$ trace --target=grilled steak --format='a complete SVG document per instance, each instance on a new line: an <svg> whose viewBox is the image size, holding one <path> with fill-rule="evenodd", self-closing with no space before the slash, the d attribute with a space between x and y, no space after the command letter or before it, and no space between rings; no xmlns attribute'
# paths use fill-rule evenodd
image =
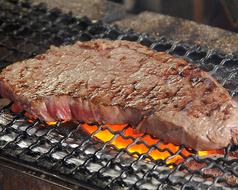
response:
<svg viewBox="0 0 238 190"><path fill-rule="evenodd" d="M238 110L236 102L232 100L227 91L216 82L208 73L201 70L197 66L163 52L156 52L135 42L122 41L96 40L87 42L77 42L72 46L58 47L52 46L45 54L39 55L34 58L18 62L4 69L0 76L0 92L2 96L8 98L33 115L47 121L76 119L85 122L101 122L111 124L131 124L134 128L136 133L147 133L155 135L169 142L177 144L183 144L189 147L200 150L217 149L225 147L230 143L237 144L238 126Z"/></svg>

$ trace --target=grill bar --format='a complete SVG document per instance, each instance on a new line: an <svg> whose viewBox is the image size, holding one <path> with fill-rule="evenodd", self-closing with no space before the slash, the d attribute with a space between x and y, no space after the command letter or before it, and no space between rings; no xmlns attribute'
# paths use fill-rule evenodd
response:
<svg viewBox="0 0 238 190"><path fill-rule="evenodd" d="M2 182L0 187L3 189L19 189L20 186L23 189L52 189L63 190L76 189L85 190L96 189L87 184L83 184L83 182L78 183L77 181L69 180L66 179L66 178L54 175L43 170L40 170L35 167L32 167L26 164L8 159L5 157L0 157L0 164L1 180Z"/></svg>
<svg viewBox="0 0 238 190"><path fill-rule="evenodd" d="M175 144L176 152L166 147L167 143L151 135L146 134L136 137L124 133L131 128L128 124L120 130L114 130L110 126L97 123L88 125L80 122L60 121L50 125L31 116L24 111L17 108L14 103L2 99L0 104L4 105L0 110L0 150L2 162L10 161L12 165L23 164L26 168L52 176L65 182L66 186L70 184L75 187L80 184L85 189L84 185L89 184L86 188L107 189L200 189L228 189L238 187L237 181L236 183L238 162L237 158L229 155L234 154L238 147L229 146L223 151L221 156L216 158L200 157L198 152ZM56 9L48 10L42 5L33 6L27 2L19 1L8 1L0 0L0 57L1 69L14 62L29 58L44 52L53 44L57 46L72 44L77 40L84 41L101 38L136 41L156 51L165 51L175 56L196 64L204 70L208 72L225 87L234 99L236 99L238 90L237 68L238 54L225 54L216 50L209 50L201 47L168 40L162 37L156 38L130 30L125 30L112 25L108 25L99 21L95 22L87 18L77 19ZM118 138L132 141L125 147L117 147L113 142ZM138 151L130 151L131 147L142 144L149 150L143 154ZM115 136L105 142L97 136L103 131ZM190 162L204 164L201 169L191 170L186 164ZM168 154L165 158L152 158L151 153L155 151ZM215 169L223 172L217 176L204 172L209 169ZM181 162L168 162L179 155ZM149 138L157 142L151 145L144 139ZM85 126L93 129L92 134L85 130ZM230 176L236 180L231 181L226 178Z"/></svg>

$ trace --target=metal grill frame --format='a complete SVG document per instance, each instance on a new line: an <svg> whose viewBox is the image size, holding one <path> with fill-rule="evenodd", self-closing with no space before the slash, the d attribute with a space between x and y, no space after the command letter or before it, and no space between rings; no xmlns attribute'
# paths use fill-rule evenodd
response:
<svg viewBox="0 0 238 190"><path fill-rule="evenodd" d="M238 163L238 159L229 157L229 153L238 148L233 146L227 146L224 156L217 159L200 158L197 152L180 145L177 152L173 153L168 149L160 149L158 144L150 146L142 140L144 136L137 138L130 136L125 136L122 131L113 131L106 125L95 123L98 128L93 134L89 135L80 130L81 123L68 123L71 127L70 129L64 128L65 124L61 120L54 125L50 125L38 119L27 116L25 112L16 113L11 110L12 102L0 109L0 152L3 159L9 159L14 162L26 164L38 170L46 171L50 174L59 176L63 179L84 183L90 183L92 187L99 189L164 189L168 188L175 189L222 189L237 188L238 184L232 184L223 177L231 174L238 178L236 170ZM198 45L194 46L180 42L170 41L163 37L157 38L131 30L124 30L114 25L110 25L85 18L76 19L70 14L66 14L57 9L49 10L43 5L33 6L27 2L14 0L10 1L0 0L0 52L0 57L1 69L12 63L33 57L38 54L43 53L53 44L57 46L72 44L76 41L87 41L93 39L104 38L112 40L123 40L136 41L156 51L165 51L175 56L196 64L204 70L207 71L227 89L231 96L236 97L238 93L238 80L237 71L238 53L227 54L214 50L205 49ZM160 159L155 160L147 154L132 153L128 151L129 147L120 149L110 144L114 138L107 143L93 137L99 130L107 130L118 136L134 140L130 146L143 142L150 150L157 149L161 152L165 151L170 152L171 156L164 160ZM192 160L201 163L205 163L208 165L197 171L192 171L184 164ZM224 172L222 176L203 174L204 169L218 168ZM179 155L184 158L184 162L177 164L166 164L167 159ZM73 164L68 161L77 158L82 160L80 164ZM182 154L183 149L194 154L187 157ZM41 152L38 147L47 149ZM167 144L162 139L159 143ZM131 126L125 126L125 130Z"/></svg>

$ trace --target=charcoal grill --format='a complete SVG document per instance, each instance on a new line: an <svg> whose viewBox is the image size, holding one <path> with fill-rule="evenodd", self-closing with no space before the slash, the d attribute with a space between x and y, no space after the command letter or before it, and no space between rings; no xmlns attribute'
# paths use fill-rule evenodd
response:
<svg viewBox="0 0 238 190"><path fill-rule="evenodd" d="M22 181L22 187L28 187L33 190L37 185L32 180L53 189L155 189L225 189L238 188L238 181L229 181L226 177L237 178L238 160L235 155L237 147L229 145L226 149L218 151L222 155L218 157L200 157L197 151L181 146L173 145L178 148L174 152L168 148L160 148L168 143L153 136L145 134L136 137L123 133L131 127L126 124L122 130L112 130L110 126L98 123L88 124L88 128L94 126L94 130L91 134L83 129L86 124L80 122L62 121L50 124L29 115L24 111L15 108L15 104L2 99L3 104L0 110L0 187L8 186L17 189L17 185ZM119 39L123 40L136 41L156 51L165 51L175 56L196 64L204 70L208 72L226 88L232 97L236 99L238 92L238 80L237 71L238 57L237 53L227 54L214 50L205 49L199 46L193 46L161 37L157 38L131 30L125 30L113 25L105 24L99 21L94 21L87 18L75 18L70 14L66 14L57 9L49 10L43 5L34 6L27 2L14 0L6 1L1 0L0 5L0 70L15 62L23 60L44 52L53 44L57 46L72 44L76 41L87 41L92 39L103 38L114 40ZM118 137L133 141L123 148L118 147L112 143ZM4 183L5 176L18 172L21 173L19 178L14 179L11 186ZM107 131L115 136L105 142L96 136L101 131ZM131 146L143 144L148 148L148 152L129 151ZM192 161L205 164L200 169L192 170L185 164ZM162 153L166 151L168 157L155 159L149 155L154 150ZM222 175L207 174L203 172L208 169L217 169L221 171ZM176 156L180 156L181 162L167 162ZM145 139L149 137L157 142L154 144L148 144ZM28 173L27 177L22 177L23 173ZM190 153L187 155L183 152Z"/></svg>

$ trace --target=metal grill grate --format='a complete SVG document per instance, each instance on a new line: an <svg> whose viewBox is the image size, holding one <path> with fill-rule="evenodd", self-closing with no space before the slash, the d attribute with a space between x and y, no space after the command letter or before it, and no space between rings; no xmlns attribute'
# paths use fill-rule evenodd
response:
<svg viewBox="0 0 238 190"><path fill-rule="evenodd" d="M17 109L12 102L0 109L0 153L3 157L47 171L55 175L60 175L67 179L88 183L98 189L208 189L227 189L238 187L237 174L238 161L236 157L230 157L238 147L228 146L224 151L222 156L217 158L201 158L196 151L180 146L174 145L175 151L165 146L167 143L151 135L144 134L136 137L126 134L131 128L127 125L123 126L121 130L114 130L110 126L96 123L90 125L78 122L62 121L50 125ZM124 30L112 25L107 25L99 21L95 22L86 18L76 19L72 15L62 13L59 9L48 10L42 5L33 6L29 3L15 0L7 1L1 0L0 5L0 69L17 61L23 60L44 52L53 44L57 46L71 44L78 40L83 41L99 38L116 39L136 41L156 51L166 51L174 56L199 65L203 70L207 71L224 86L235 99L238 93L238 78L237 73L238 55L234 53L229 55L213 50L207 50L200 47L166 40L165 38L154 38L145 34L139 34L131 30ZM118 147L114 143L119 137L129 142L125 147ZM97 135L103 131L113 136L104 142ZM150 155L154 151L166 154L165 158L155 158ZM201 165L200 169L191 169L185 164L195 162ZM138 145L142 145L148 149L143 154L138 150L130 149ZM205 173L208 169L222 171L218 176ZM179 162L168 162L177 156L181 157ZM147 138L153 139L154 145L147 142ZM92 129L90 134L85 128ZM233 178L232 182L226 178Z"/></svg>

